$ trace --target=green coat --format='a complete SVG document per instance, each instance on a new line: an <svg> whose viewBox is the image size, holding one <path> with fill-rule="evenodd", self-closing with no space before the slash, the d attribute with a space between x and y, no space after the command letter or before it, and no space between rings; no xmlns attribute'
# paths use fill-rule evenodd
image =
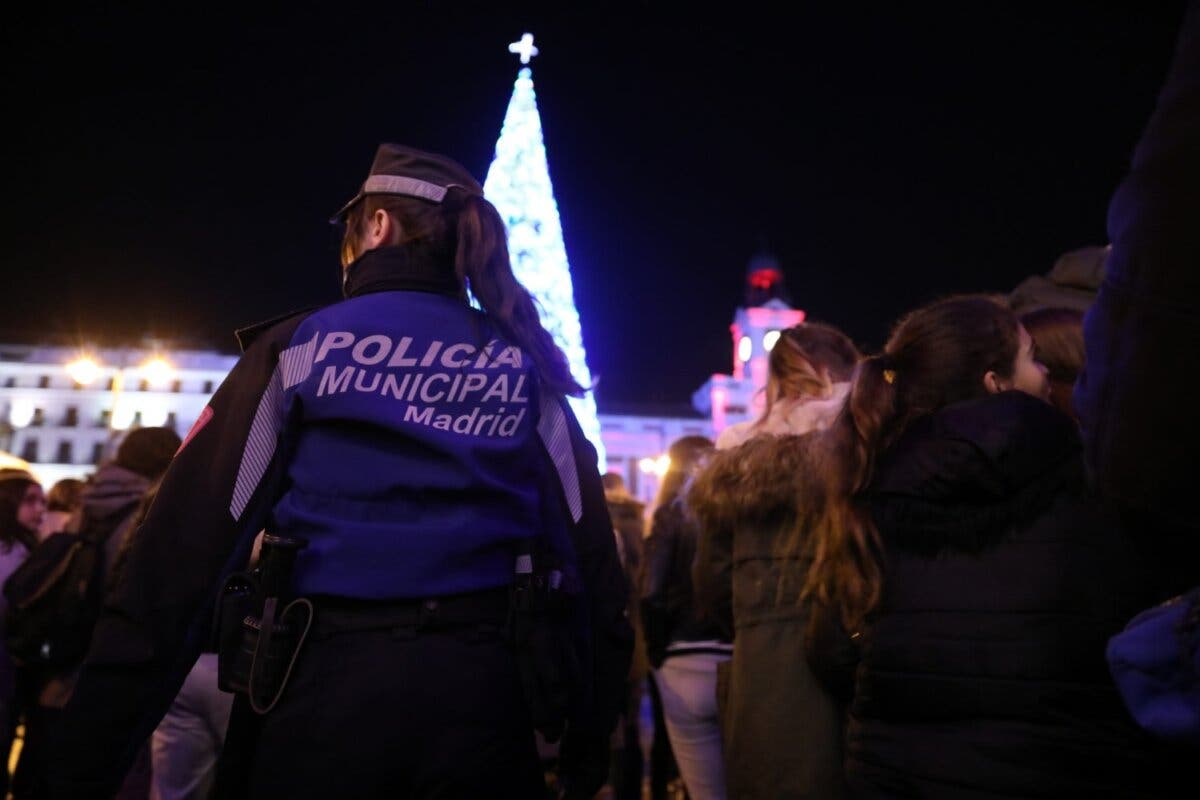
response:
<svg viewBox="0 0 1200 800"><path fill-rule="evenodd" d="M805 438L798 436L761 436L733 449L719 452L693 486L688 501L703 526L694 569L697 600L733 634L734 652L719 690L728 794L739 799L836 798L846 796L842 765L843 706L813 674L805 655L805 636L811 609L797 600L808 561L779 553L795 515L794 463Z"/></svg>

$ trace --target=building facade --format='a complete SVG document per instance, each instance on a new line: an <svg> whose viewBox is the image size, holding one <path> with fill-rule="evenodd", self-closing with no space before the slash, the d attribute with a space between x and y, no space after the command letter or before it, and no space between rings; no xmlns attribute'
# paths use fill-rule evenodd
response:
<svg viewBox="0 0 1200 800"><path fill-rule="evenodd" d="M87 349L53 346L0 345L0 448L28 462L41 482L47 486L64 477L84 478L102 461L112 456L124 432L133 427L168 426L183 436L198 417L214 391L236 362L238 357L210 351L169 349L160 343L147 342L143 347Z"/></svg>

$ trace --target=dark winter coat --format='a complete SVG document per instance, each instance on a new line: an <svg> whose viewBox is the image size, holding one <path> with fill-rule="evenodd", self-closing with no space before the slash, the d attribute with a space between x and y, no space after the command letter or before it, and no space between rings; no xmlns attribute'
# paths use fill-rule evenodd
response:
<svg viewBox="0 0 1200 800"><path fill-rule="evenodd" d="M728 639L712 617L700 610L695 601L692 583L692 566L695 556L699 532L696 522L688 512L681 497L655 509L650 534L646 541L644 570L642 582L641 616L650 664L657 669L668 655L689 652L729 652Z"/></svg>
<svg viewBox="0 0 1200 800"><path fill-rule="evenodd" d="M625 492L612 492L606 491L605 495L617 542L622 565L630 587L636 587L641 579L645 539L644 504ZM645 678L649 669L644 638L641 628L639 609L640 594L635 588L629 592L628 614L634 633L634 646L629 679L631 685L635 685Z"/></svg>
<svg viewBox="0 0 1200 800"><path fill-rule="evenodd" d="M100 467L82 491L79 516L68 523L69 530L81 530L85 528L98 533L105 540L104 559L107 581L111 586L112 568L131 531L138 506L153 482L144 476L114 463L109 463Z"/></svg>
<svg viewBox="0 0 1200 800"><path fill-rule="evenodd" d="M842 765L843 706L816 680L805 659L805 635L811 608L797 600L810 560L785 556L781 551L797 513L797 474L805 468L800 457L808 436L759 436L738 447L715 454L688 496L703 530L696 559L695 584L698 602L733 634L734 647L722 709L722 732L729 797L780 800L787 798L837 798L845 795Z"/></svg>
<svg viewBox="0 0 1200 800"><path fill-rule="evenodd" d="M847 775L852 787L871 797L1131 797L1159 795L1168 772L1159 764L1160 748L1131 722L1109 677L1105 660L1105 642L1147 600L1147 572L1112 521L1087 491L1080 443L1075 424L1051 406L1021 393L1010 392L950 406L913 424L882 460L872 489L875 518L887 553L884 597L878 614L866 628L847 736Z"/></svg>
<svg viewBox="0 0 1200 800"><path fill-rule="evenodd" d="M1200 519L1195 508L1196 451L1200 448L1200 418L1183 387L1193 384L1200 330L1200 183L1200 3L1192 2L1185 17L1172 66L1155 109L1134 152L1130 170L1110 202L1107 222L1111 249L1097 299L1085 318L1086 366L1078 381L1073 399L1083 428L1088 461L1100 490L1128 513L1132 533L1163 540L1164 527L1178 538L1155 545L1162 554L1166 591L1200 583Z"/></svg>
<svg viewBox="0 0 1200 800"><path fill-rule="evenodd" d="M152 483L147 477L110 462L99 468L89 480L82 493L80 509L67 523L67 530L74 532L85 530L103 541L103 569L106 587L113 587L116 563L126 541L130 537L138 507ZM78 677L77 667L58 674L41 676L38 702L44 706L60 709L69 701Z"/></svg>

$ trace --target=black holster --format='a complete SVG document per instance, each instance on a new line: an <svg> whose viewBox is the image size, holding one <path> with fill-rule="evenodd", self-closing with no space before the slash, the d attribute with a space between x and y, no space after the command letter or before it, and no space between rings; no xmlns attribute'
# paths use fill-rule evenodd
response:
<svg viewBox="0 0 1200 800"><path fill-rule="evenodd" d="M533 547L518 556L510 600L509 629L526 699L534 726L549 743L556 743L563 735L573 692L582 677L574 635L578 602L577 593L568 585L562 568L557 559Z"/></svg>
<svg viewBox="0 0 1200 800"><path fill-rule="evenodd" d="M295 556L307 544L302 540L266 534L263 539L258 565L252 570L231 575L226 581L220 597L217 618L218 686L222 691L246 694L255 713L265 714L278 702L313 619L313 605L306 598L293 598L291 589Z"/></svg>

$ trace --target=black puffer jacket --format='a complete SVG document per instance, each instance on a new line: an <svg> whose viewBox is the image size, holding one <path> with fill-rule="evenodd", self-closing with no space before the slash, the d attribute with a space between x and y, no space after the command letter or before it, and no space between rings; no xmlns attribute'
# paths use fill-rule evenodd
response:
<svg viewBox="0 0 1200 800"><path fill-rule="evenodd" d="M1105 642L1147 599L1148 572L1086 489L1080 442L1073 422L1048 405L1021 393L1007 393L951 406L915 424L885 456L873 486L874 512L888 557L884 599L878 615L866 628L847 740L847 779L866 796L972 797L1132 797L1164 795L1169 779L1159 746L1131 723L1113 686L1105 664Z"/></svg>

